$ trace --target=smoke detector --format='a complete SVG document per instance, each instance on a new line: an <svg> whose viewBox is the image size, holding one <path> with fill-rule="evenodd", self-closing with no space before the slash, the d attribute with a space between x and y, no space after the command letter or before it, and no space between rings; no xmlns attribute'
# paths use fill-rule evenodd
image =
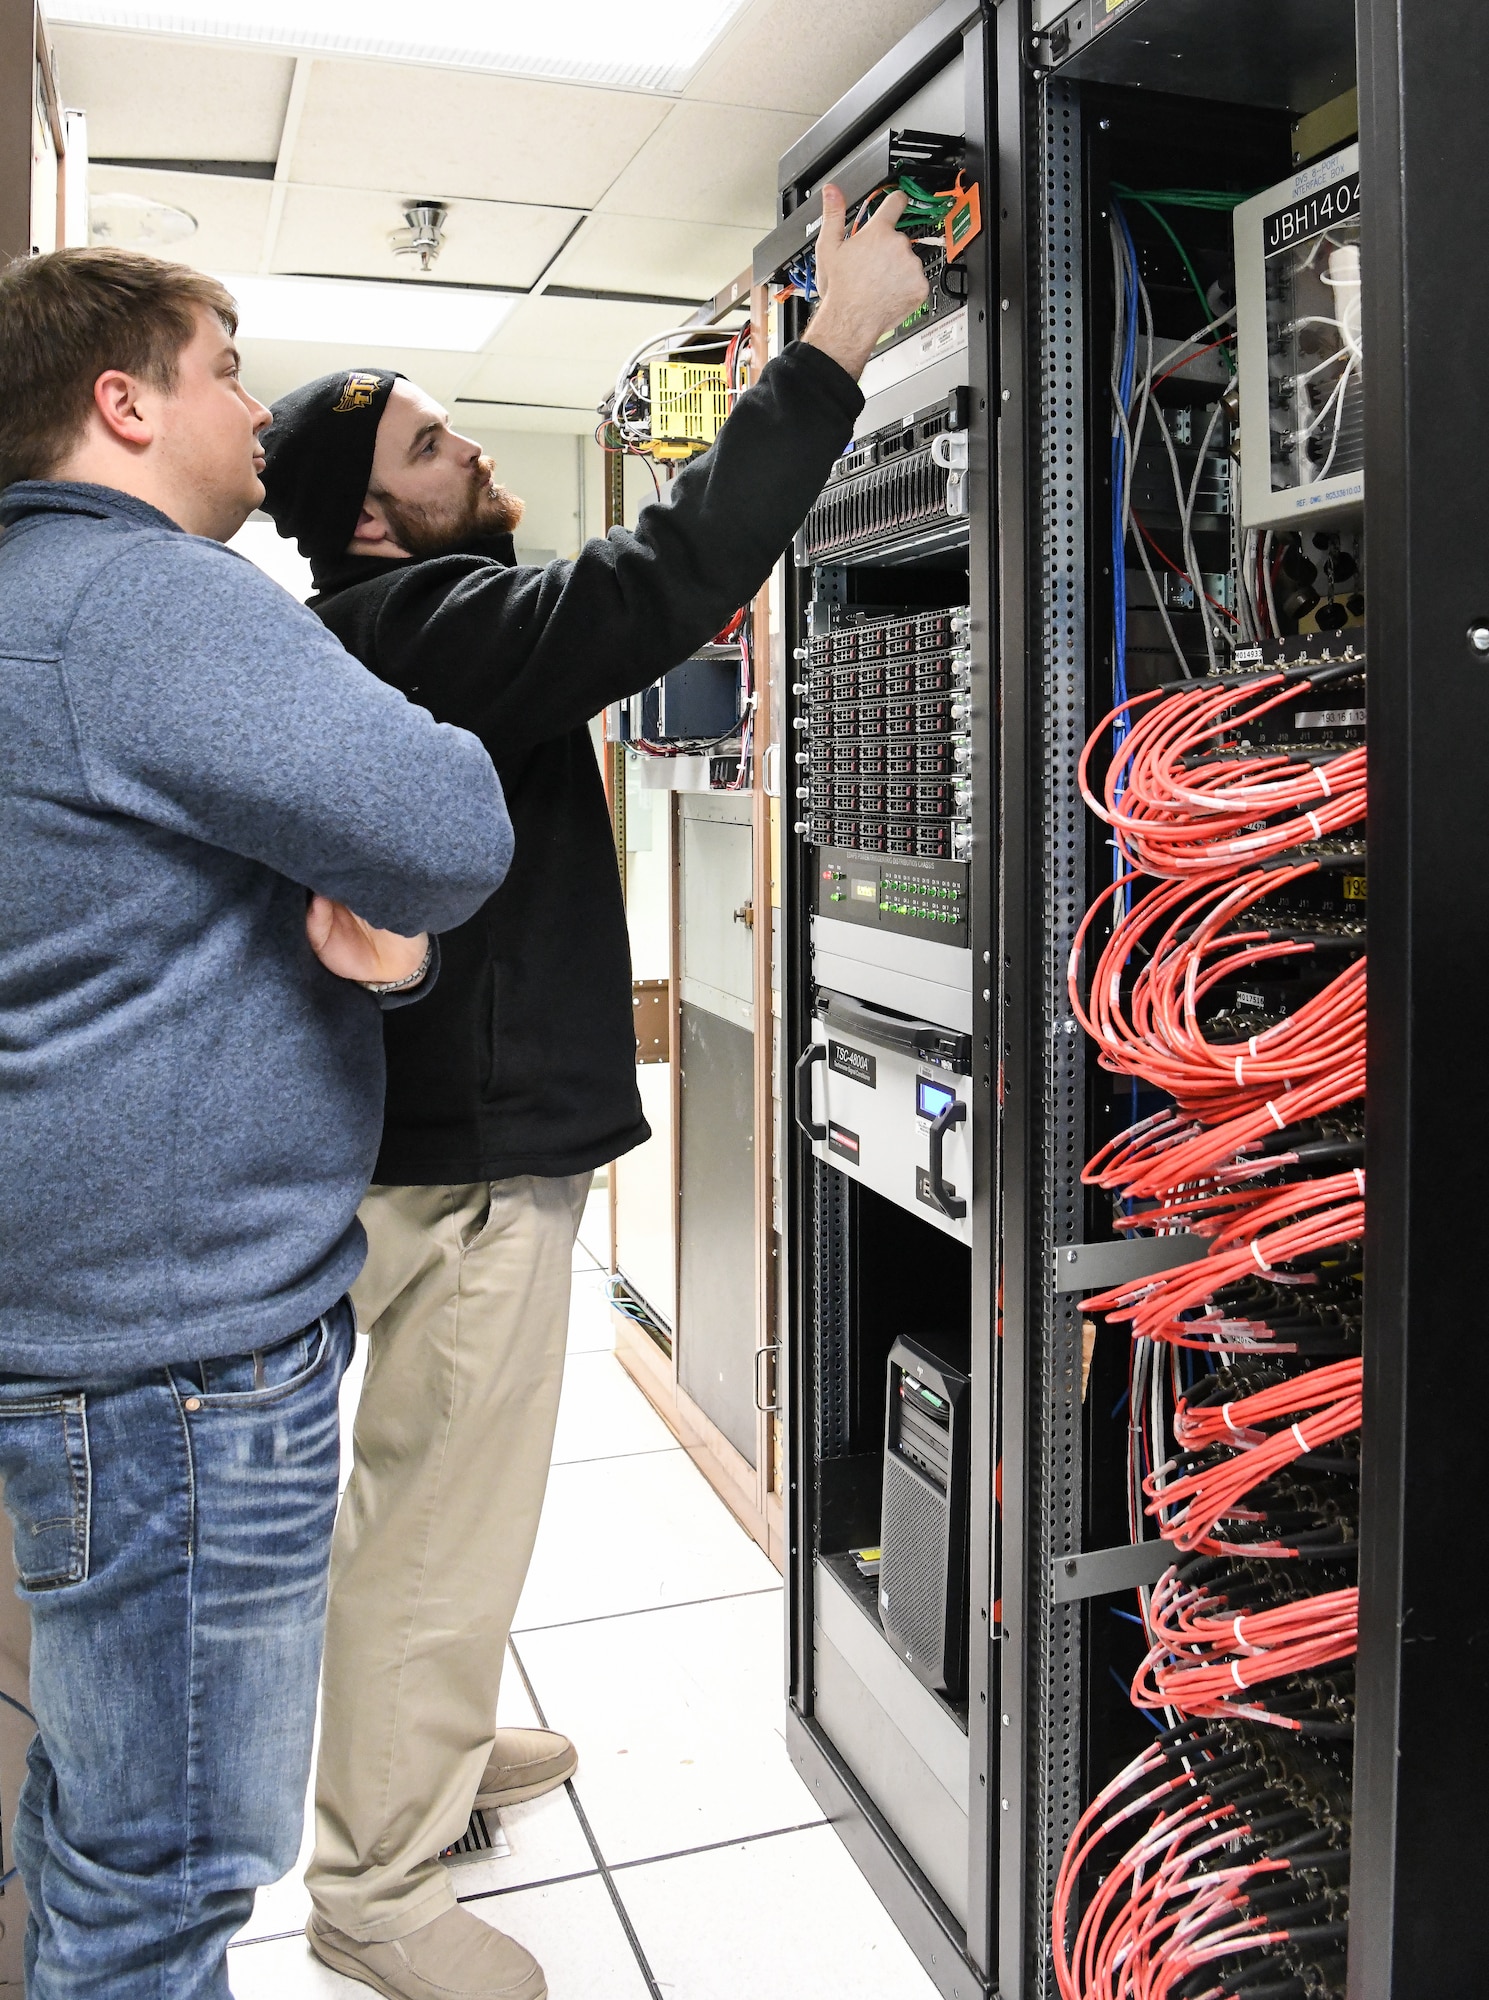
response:
<svg viewBox="0 0 1489 2000"><path fill-rule="evenodd" d="M91 242L154 251L182 241L197 233L197 219L183 209L138 193L94 191L89 198L89 233Z"/></svg>
<svg viewBox="0 0 1489 2000"><path fill-rule="evenodd" d="M420 199L406 203L403 210L407 227L390 233L389 242L396 255L417 257L421 271L427 272L431 270L443 244L445 223L449 212L447 205L438 201Z"/></svg>

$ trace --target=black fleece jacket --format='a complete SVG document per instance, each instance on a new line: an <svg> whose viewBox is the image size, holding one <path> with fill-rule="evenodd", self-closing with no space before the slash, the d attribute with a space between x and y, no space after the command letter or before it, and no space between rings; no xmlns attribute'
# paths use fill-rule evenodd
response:
<svg viewBox="0 0 1489 2000"><path fill-rule="evenodd" d="M617 1158L649 1136L637 1091L629 945L613 840L588 720L607 704L643 688L706 642L763 584L847 444L863 399L849 375L819 350L796 344L768 365L706 452L675 481L668 504L646 506L635 529L588 542L576 559L525 569L472 550L401 562L348 556L319 574L311 606L358 660L441 720L477 734L499 771L515 836L515 856L503 886L462 928L441 937L441 979L421 1005L384 1016L388 1091L377 1181L398 1184L456 1184L521 1175L570 1176Z"/></svg>

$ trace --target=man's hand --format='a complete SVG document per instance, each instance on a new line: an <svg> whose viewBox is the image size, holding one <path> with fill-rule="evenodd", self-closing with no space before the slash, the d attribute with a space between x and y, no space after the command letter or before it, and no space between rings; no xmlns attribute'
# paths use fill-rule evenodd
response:
<svg viewBox="0 0 1489 2000"><path fill-rule="evenodd" d="M340 978L363 984L395 984L414 975L423 963L430 944L426 933L410 938L392 932L373 928L343 904L318 894L312 896L306 913L306 932L313 953L328 970Z"/></svg>
<svg viewBox="0 0 1489 2000"><path fill-rule="evenodd" d="M851 237L845 236L845 199L840 189L830 182L823 189L823 218L816 246L816 282L823 299L804 336L805 343L819 347L857 379L879 339L923 304L929 294L925 268L909 240L895 226L908 201L900 190L888 195L865 224Z"/></svg>

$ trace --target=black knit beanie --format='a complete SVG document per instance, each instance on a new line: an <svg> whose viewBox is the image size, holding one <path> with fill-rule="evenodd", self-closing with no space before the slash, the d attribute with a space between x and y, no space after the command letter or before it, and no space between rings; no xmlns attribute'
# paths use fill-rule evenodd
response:
<svg viewBox="0 0 1489 2000"><path fill-rule="evenodd" d="M303 557L321 565L344 553L352 539L369 484L378 424L399 371L361 369L332 373L300 387L272 404L273 424L263 435L265 507L283 537L295 539Z"/></svg>

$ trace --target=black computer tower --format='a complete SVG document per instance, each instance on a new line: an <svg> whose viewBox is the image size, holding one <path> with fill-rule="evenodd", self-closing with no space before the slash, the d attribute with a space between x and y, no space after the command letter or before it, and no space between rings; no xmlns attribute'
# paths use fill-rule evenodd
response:
<svg viewBox="0 0 1489 2000"><path fill-rule="evenodd" d="M967 1618L969 1570L968 1499L970 1380L967 1370L920 1340L902 1336L896 1340L888 1360L878 1611L886 1639L921 1681L934 1692L956 1701L965 1692L967 1672Z"/></svg>

